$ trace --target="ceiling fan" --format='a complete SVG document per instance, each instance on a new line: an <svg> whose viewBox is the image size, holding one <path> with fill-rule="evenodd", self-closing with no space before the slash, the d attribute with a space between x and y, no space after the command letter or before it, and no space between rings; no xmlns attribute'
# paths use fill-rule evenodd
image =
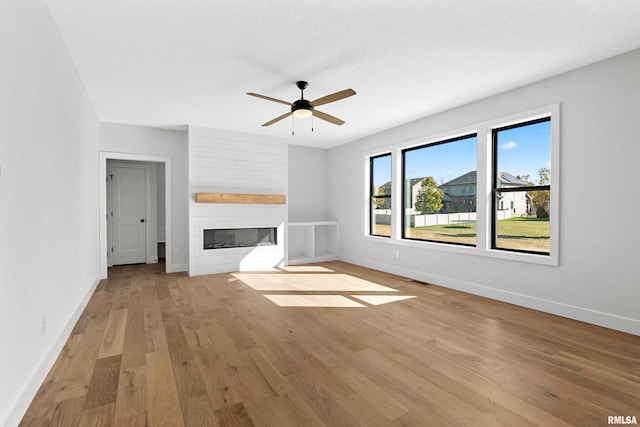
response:
<svg viewBox="0 0 640 427"><path fill-rule="evenodd" d="M346 122L338 118L322 112L315 109L315 107L340 100L356 94L354 90L350 89L346 89L317 99L313 101L304 100L304 90L309 84L305 81L297 81L296 85L301 91L301 99L297 100L292 103L274 98L254 93L246 93L248 95L287 105L291 107L291 111L261 125L264 126L269 126L283 119L292 115L299 118L306 118L312 115L326 121L340 126Z"/></svg>

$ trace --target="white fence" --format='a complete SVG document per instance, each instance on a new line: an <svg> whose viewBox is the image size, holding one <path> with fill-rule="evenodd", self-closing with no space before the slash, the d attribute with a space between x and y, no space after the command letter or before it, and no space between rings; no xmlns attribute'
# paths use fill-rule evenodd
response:
<svg viewBox="0 0 640 427"><path fill-rule="evenodd" d="M415 215L408 215L410 227L421 227L439 225L458 224L476 222L477 218L476 212L459 212L461 213L443 214ZM375 222L378 224L391 224L391 209L377 209L375 212ZM505 210L499 210L497 213L497 219L499 220L512 218L513 214L509 208Z"/></svg>
<svg viewBox="0 0 640 427"><path fill-rule="evenodd" d="M375 223L378 224L391 224L391 209L376 209L375 212Z"/></svg>
<svg viewBox="0 0 640 427"><path fill-rule="evenodd" d="M496 218L499 220L505 219L509 219L513 217L513 211L510 209L506 209L504 210L499 210L498 209Z"/></svg>
<svg viewBox="0 0 640 427"><path fill-rule="evenodd" d="M457 224L475 222L477 217L476 212L459 212L461 213L443 214L415 215L410 215L410 227L421 227L439 225Z"/></svg>

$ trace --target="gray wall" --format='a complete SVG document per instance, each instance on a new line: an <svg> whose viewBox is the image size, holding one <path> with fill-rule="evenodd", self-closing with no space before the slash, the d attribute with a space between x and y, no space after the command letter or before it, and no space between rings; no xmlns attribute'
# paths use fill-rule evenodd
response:
<svg viewBox="0 0 640 427"><path fill-rule="evenodd" d="M637 163L640 156L637 127L640 95L640 50L537 83L407 124L330 150L328 166L330 216L340 220L341 259L453 288L635 333L640 335L640 288L635 268L638 251L637 227L625 220L623 212L637 212L640 208L640 199L637 195ZM559 267L548 266L462 254L376 241L364 237L365 173L365 154L377 148L430 136L476 123L556 103L560 102L560 148L561 154ZM621 214L610 221L602 221L602 211L614 213L618 208ZM394 256L399 249L400 259Z"/></svg>
<svg viewBox="0 0 640 427"><path fill-rule="evenodd" d="M332 219L328 217L328 195L327 180L328 150L323 149L289 145L288 170L288 199L289 221L295 222L325 220Z"/></svg>

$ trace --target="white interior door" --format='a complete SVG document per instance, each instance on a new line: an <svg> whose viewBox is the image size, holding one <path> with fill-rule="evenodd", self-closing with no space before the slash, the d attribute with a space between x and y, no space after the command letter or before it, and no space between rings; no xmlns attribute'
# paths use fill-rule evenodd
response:
<svg viewBox="0 0 640 427"><path fill-rule="evenodd" d="M110 173L112 180L111 184L112 198L112 245L113 265L146 263L146 168L139 166L132 165L130 166L112 166Z"/></svg>

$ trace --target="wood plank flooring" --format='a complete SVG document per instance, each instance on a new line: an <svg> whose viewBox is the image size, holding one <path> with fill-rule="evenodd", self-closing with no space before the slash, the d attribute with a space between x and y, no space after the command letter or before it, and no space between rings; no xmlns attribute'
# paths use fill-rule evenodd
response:
<svg viewBox="0 0 640 427"><path fill-rule="evenodd" d="M640 337L630 335L339 262L331 262L280 271L188 277L184 274L164 274L162 265L141 265L110 268L109 279L101 282L22 421L23 426L459 426L566 426L604 426L610 416L635 416L640 423Z"/></svg>

